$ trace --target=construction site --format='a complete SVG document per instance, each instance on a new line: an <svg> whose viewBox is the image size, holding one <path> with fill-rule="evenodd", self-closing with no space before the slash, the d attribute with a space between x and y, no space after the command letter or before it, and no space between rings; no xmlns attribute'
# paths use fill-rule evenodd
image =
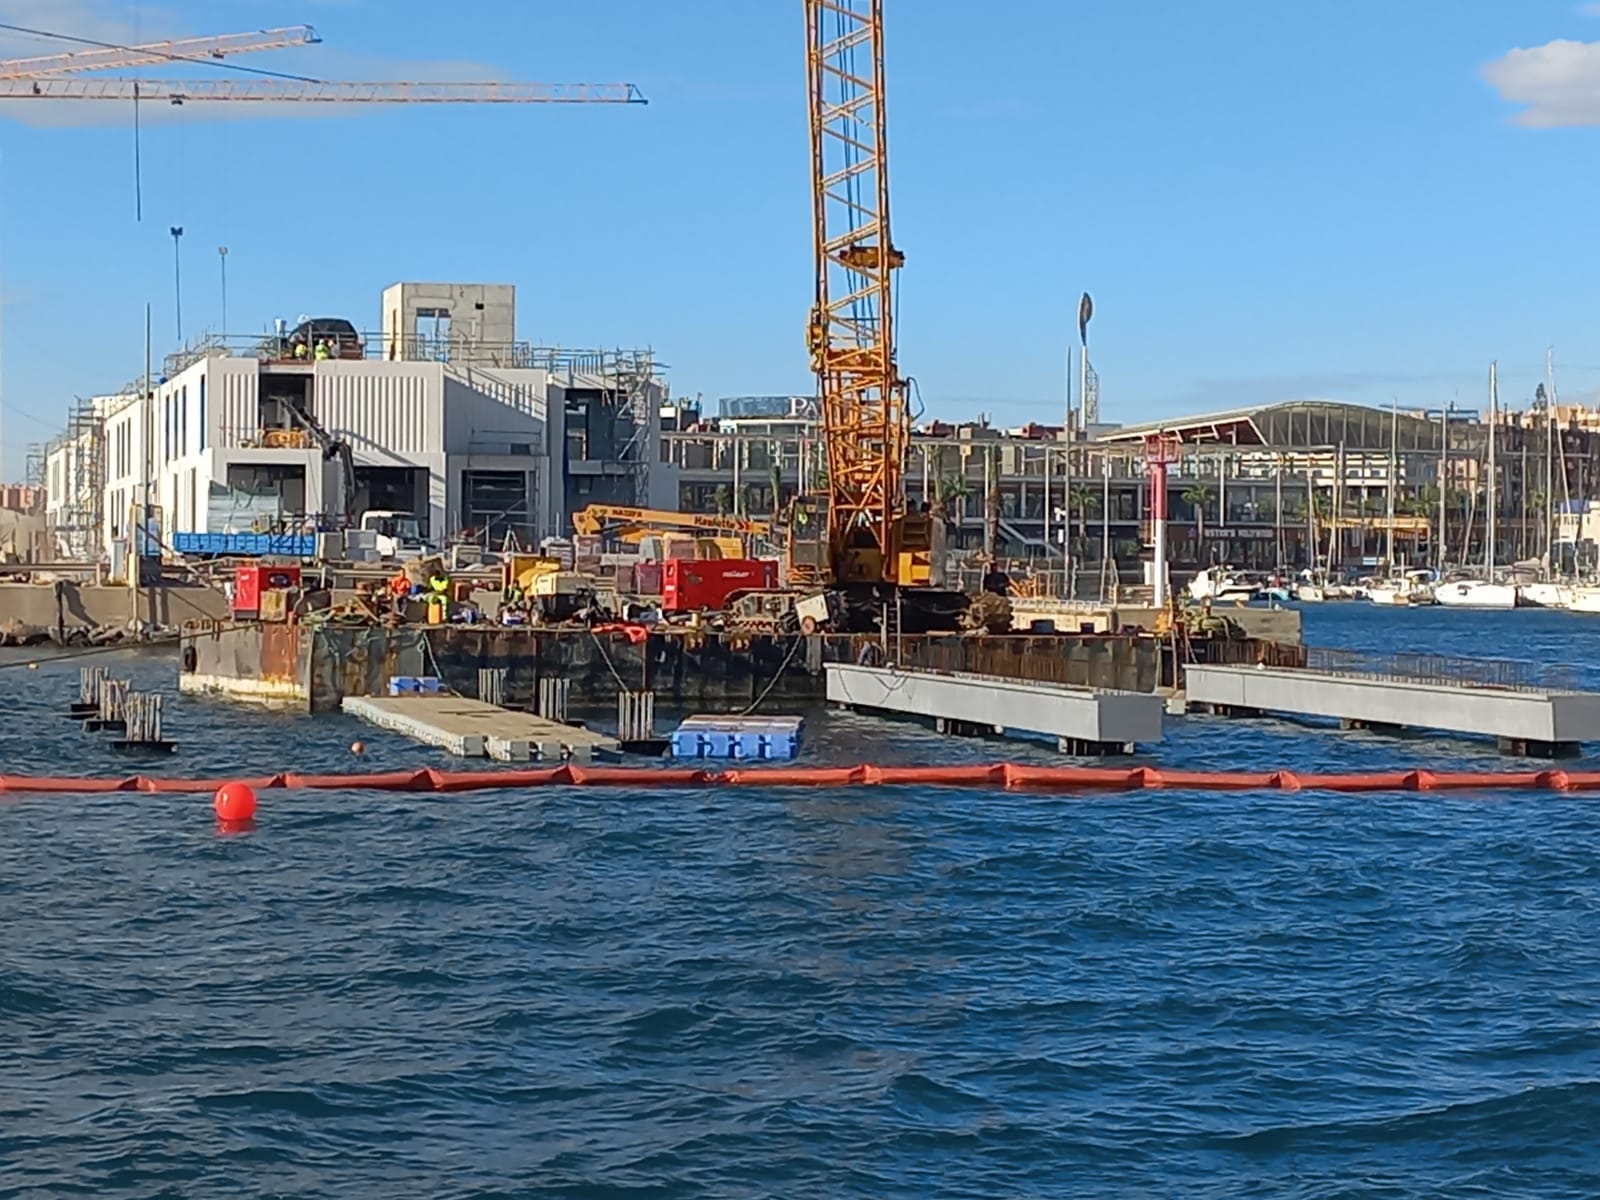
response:
<svg viewBox="0 0 1600 1200"><path fill-rule="evenodd" d="M300 316L247 336L208 333L153 361L127 386L75 402L63 433L29 459L47 498L48 561L17 564L1 587L9 642L177 638L182 690L331 712L350 700L410 689L468 696L487 678L497 706L539 708L549 681L563 681L562 709L645 696L713 711L750 712L763 703L822 701L828 664L920 663L927 669L1150 694L1177 683L1176 636L1240 659L1261 635L1296 642L1293 614L1254 613L1175 628L1156 579L1133 558L1134 581L1111 573L1105 544L1094 603L1076 604L1049 582L1050 530L1039 541L1045 569L1009 572L993 561L1002 525L1014 535L1021 515L987 505L981 557L960 544L962 490L933 487L926 443L917 477L907 381L896 359L895 280L905 260L890 231L881 4L818 2L806 5L814 276L795 290L816 393L788 407L735 402L733 413L766 417L765 459L734 446L731 486L699 484L709 463L690 448L711 427L697 402L674 396L654 350L544 348L519 340L515 285L496 282L398 282L383 289L376 315ZM123 99L134 84L101 74L159 62L219 58L316 42L307 26L144 46L91 49L0 65L0 98ZM283 80L159 84L139 78L138 95L175 102L641 103L633 85L315 86ZM1046 520L1067 529L1068 479L1089 460L1062 458L1058 503L1046 454L1042 498ZM1082 404L1063 446L1085 445L1099 387L1085 359ZM986 448L958 460L983 465L994 484L1002 458ZM784 420L802 419L801 444L785 450Z"/></svg>

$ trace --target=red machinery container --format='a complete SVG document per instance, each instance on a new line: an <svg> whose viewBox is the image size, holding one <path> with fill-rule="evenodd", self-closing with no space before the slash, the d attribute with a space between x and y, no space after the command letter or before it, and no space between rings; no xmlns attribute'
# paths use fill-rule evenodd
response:
<svg viewBox="0 0 1600 1200"><path fill-rule="evenodd" d="M256 616L260 614L262 594L270 590L298 587L301 581L301 568L297 565L271 565L255 563L236 567L232 611L235 616Z"/></svg>
<svg viewBox="0 0 1600 1200"><path fill-rule="evenodd" d="M778 585L778 563L773 560L745 559L707 559L685 560L669 559L662 564L663 612L715 611L723 609L731 595L742 591L775 589Z"/></svg>

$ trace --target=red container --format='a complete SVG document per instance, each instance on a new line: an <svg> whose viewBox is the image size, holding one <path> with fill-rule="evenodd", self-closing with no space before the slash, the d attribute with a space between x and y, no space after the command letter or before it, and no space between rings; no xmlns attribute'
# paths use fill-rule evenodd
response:
<svg viewBox="0 0 1600 1200"><path fill-rule="evenodd" d="M724 609L730 595L745 591L777 588L777 562L772 560L742 559L712 559L684 560L668 559L662 566L663 612L714 611Z"/></svg>
<svg viewBox="0 0 1600 1200"><path fill-rule="evenodd" d="M232 610L235 615L259 615L262 595L267 590L296 587L301 583L301 571L298 565L277 565L251 564L236 567Z"/></svg>

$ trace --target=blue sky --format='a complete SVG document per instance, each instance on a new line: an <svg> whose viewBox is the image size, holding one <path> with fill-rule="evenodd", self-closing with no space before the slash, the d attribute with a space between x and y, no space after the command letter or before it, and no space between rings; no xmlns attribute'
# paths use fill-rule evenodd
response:
<svg viewBox="0 0 1600 1200"><path fill-rule="evenodd" d="M1137 421L1172 413L1309 396L1404 404L1479 403L1488 360L1499 358L1504 397L1527 395L1553 343L1565 397L1600 390L1593 218L1600 163L1600 15L1574 0L1217 0L988 0L887 0L893 216L903 251L900 358L933 416L989 412L1004 423L1059 419L1065 351L1080 290L1096 297L1093 343L1106 419ZM118 41L311 22L325 44L236 61L324 77L634 81L649 107L390 108L255 119L145 106L142 224L134 221L133 140L128 107L0 110L0 295L4 301L3 475L20 475L24 443L50 437L72 397L115 388L140 372L144 304L153 304L157 355L174 345L172 225L183 225L185 332L219 323L218 244L229 245L229 325L238 333L313 311L376 326L381 287L403 278L517 283L522 337L552 345L654 345L680 394L810 390L802 333L811 287L801 8L798 0L489 0L443 6L432 0L0 0L0 20ZM50 52L45 44L6 34L5 55Z"/></svg>

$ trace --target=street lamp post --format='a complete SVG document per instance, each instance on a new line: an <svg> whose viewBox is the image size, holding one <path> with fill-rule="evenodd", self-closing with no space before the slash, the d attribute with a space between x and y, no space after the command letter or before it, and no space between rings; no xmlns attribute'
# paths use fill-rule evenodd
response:
<svg viewBox="0 0 1600 1200"><path fill-rule="evenodd" d="M228 246L219 246L218 251L221 275L221 328L219 332L224 339L228 332L227 309L227 279L226 264L228 252Z"/></svg>
<svg viewBox="0 0 1600 1200"><path fill-rule="evenodd" d="M182 323L181 292L181 265L180 242L183 231L182 226L171 226L169 230L174 242L175 284L175 312L177 340L181 344L183 340Z"/></svg>

